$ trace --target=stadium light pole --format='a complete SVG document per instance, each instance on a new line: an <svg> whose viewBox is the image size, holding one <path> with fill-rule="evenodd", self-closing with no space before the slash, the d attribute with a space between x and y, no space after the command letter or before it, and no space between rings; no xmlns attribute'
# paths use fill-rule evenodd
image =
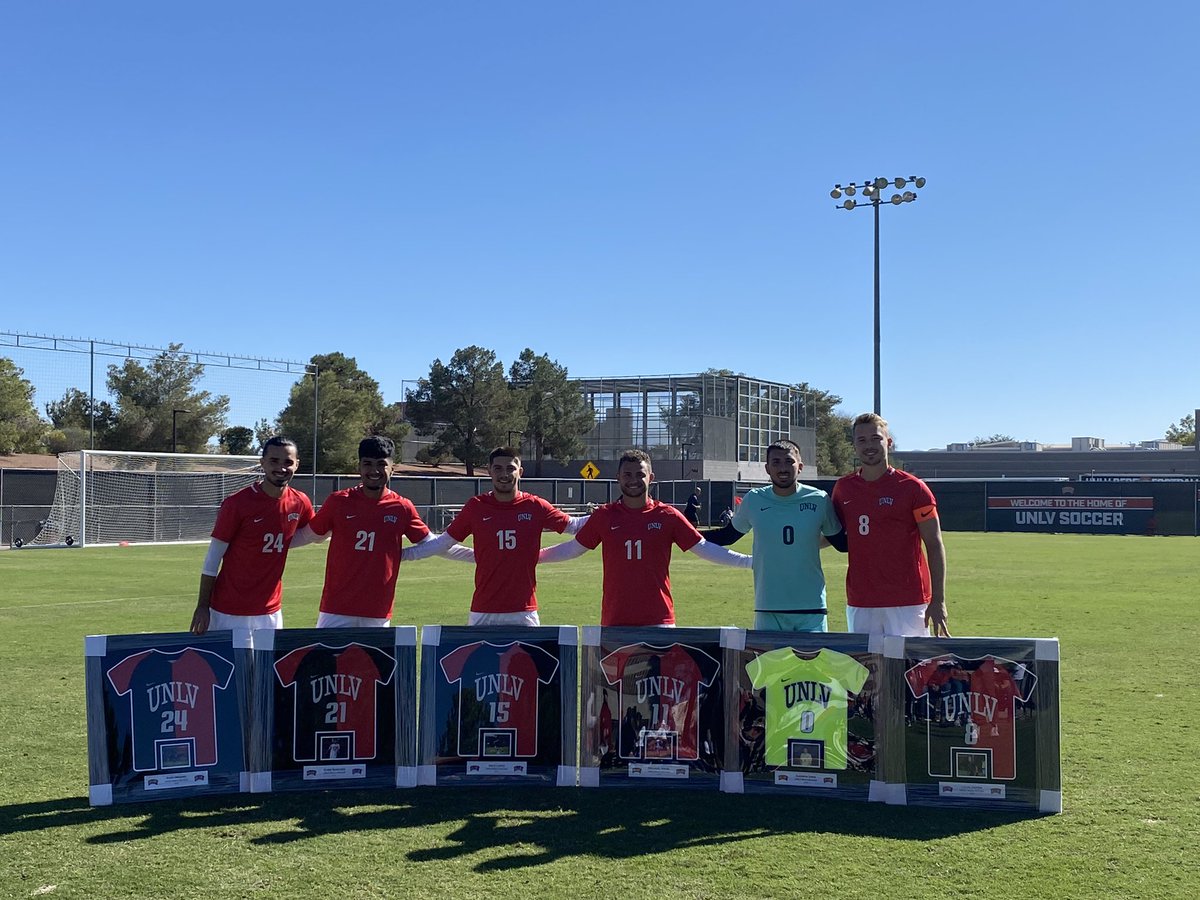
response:
<svg viewBox="0 0 1200 900"><path fill-rule="evenodd" d="M881 415L881 373L880 348L881 338L880 317L879 212L884 200L882 192L889 188L895 188L895 192L885 201L896 206L913 201L918 198L915 192L903 189L910 184L921 190L927 182L924 177L911 176L891 179L880 177L865 180L861 185L853 182L846 185L836 184L829 195L835 200L847 197L836 207L850 212L861 205L854 197L861 190L865 203L869 203L874 211L874 411L876 415Z"/></svg>

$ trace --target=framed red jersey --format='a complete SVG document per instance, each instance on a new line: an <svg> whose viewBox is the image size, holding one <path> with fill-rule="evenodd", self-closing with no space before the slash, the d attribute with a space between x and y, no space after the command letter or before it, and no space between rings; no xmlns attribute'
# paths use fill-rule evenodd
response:
<svg viewBox="0 0 1200 900"><path fill-rule="evenodd" d="M1053 639L976 638L905 638L903 655L897 657L898 677L902 679L900 746L904 747L902 776L908 802L984 805L1058 811L1061 807L1058 694L1058 642Z"/></svg>
<svg viewBox="0 0 1200 900"><path fill-rule="evenodd" d="M473 627L426 626L422 629L420 779L423 784L462 784L495 782L536 785L575 784L577 633L575 627Z"/></svg>
<svg viewBox="0 0 1200 900"><path fill-rule="evenodd" d="M612 628L584 627L581 784L585 786L647 785L714 789L719 786L725 743L725 666L720 629Z"/></svg>
<svg viewBox="0 0 1200 900"><path fill-rule="evenodd" d="M188 634L90 636L84 641L88 721L88 753L92 804L97 805L211 793L237 792L246 788L247 771L245 722L248 710L250 657L248 647L234 649L230 632L215 632L199 637Z"/></svg>
<svg viewBox="0 0 1200 900"><path fill-rule="evenodd" d="M398 628L255 630L255 723L262 724L253 741L256 751L251 782L252 791L390 787L415 785L416 629L410 626Z"/></svg>

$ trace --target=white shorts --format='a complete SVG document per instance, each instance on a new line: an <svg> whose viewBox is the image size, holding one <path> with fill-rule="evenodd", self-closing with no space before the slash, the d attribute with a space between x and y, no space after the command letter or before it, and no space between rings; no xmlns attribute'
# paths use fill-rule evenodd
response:
<svg viewBox="0 0 1200 900"><path fill-rule="evenodd" d="M270 614L247 616L225 614L211 609L208 630L261 629L283 629L283 624L282 610Z"/></svg>
<svg viewBox="0 0 1200 900"><path fill-rule="evenodd" d="M517 612L505 613L482 613L473 611L469 611L468 626L522 626L537 627L541 625L537 610L526 610Z"/></svg>
<svg viewBox="0 0 1200 900"><path fill-rule="evenodd" d="M924 620L928 604L893 607L865 607L847 606L847 627L849 632L863 634L879 634L897 636L928 636L929 632Z"/></svg>
<svg viewBox="0 0 1200 900"><path fill-rule="evenodd" d="M390 618L379 618L360 616L353 616L323 612L320 611L316 625L317 629L328 628L382 628L390 626Z"/></svg>

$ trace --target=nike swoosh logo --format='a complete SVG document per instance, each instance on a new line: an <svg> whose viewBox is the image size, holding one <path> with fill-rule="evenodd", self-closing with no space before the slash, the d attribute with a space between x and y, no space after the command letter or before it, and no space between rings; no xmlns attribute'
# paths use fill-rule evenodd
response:
<svg viewBox="0 0 1200 900"><path fill-rule="evenodd" d="M350 515L352 514L348 514L345 518L348 519L352 519L356 517L356 514Z"/></svg>
<svg viewBox="0 0 1200 900"><path fill-rule="evenodd" d="M842 505L847 505L851 503L853 501L849 500L843 500L842 503Z"/></svg>
<svg viewBox="0 0 1200 900"><path fill-rule="evenodd" d="M621 528L621 527L622 526L619 525L615 526L610 526L610 530L617 530Z"/></svg>
<svg viewBox="0 0 1200 900"><path fill-rule="evenodd" d="M489 521L494 517L489 516L490 517L482 517L482 521L487 522L485 521Z"/></svg>
<svg viewBox="0 0 1200 900"><path fill-rule="evenodd" d="M258 517L254 519L254 523L259 523L263 521L265 517Z"/></svg>
<svg viewBox="0 0 1200 900"><path fill-rule="evenodd" d="M933 510L929 510L919 514L919 519L926 520L932 518L936 512Z"/></svg>
<svg viewBox="0 0 1200 900"><path fill-rule="evenodd" d="M771 509L771 507L760 507L760 511L765 511Z"/></svg>

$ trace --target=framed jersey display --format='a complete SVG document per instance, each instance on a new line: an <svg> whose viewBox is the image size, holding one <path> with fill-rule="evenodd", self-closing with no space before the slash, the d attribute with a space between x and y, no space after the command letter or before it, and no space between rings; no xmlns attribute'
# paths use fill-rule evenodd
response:
<svg viewBox="0 0 1200 900"><path fill-rule="evenodd" d="M602 627L584 627L580 785L719 788L725 745L725 668L721 643L723 629Z"/></svg>
<svg viewBox="0 0 1200 900"><path fill-rule="evenodd" d="M96 635L85 638L85 654L90 802L95 805L247 790L248 782L244 737L249 685L249 631L215 631L200 637L189 634Z"/></svg>
<svg viewBox="0 0 1200 900"><path fill-rule="evenodd" d="M258 630L253 633L254 657L253 773L249 784L253 791L402 787L415 785L416 628L410 626L393 628Z"/></svg>
<svg viewBox="0 0 1200 900"><path fill-rule="evenodd" d="M422 629L420 753L419 784L575 785L576 778L577 714L577 629L573 627L480 627L426 626Z"/></svg>
<svg viewBox="0 0 1200 900"><path fill-rule="evenodd" d="M897 700L902 703L903 719L896 724L902 735L902 746L891 781L903 781L902 791L891 802L1032 809L1044 812L1061 812L1061 774L1060 770L1058 644L1057 639L964 638L960 639L890 638L886 650L895 671Z"/></svg>
<svg viewBox="0 0 1200 900"><path fill-rule="evenodd" d="M886 710L880 707L881 638L873 648L867 635L831 633L792 633L729 629L726 634L730 713L727 758L721 789L730 792L770 792L805 793L859 800L870 799L872 783L878 780L877 763L885 737Z"/></svg>

